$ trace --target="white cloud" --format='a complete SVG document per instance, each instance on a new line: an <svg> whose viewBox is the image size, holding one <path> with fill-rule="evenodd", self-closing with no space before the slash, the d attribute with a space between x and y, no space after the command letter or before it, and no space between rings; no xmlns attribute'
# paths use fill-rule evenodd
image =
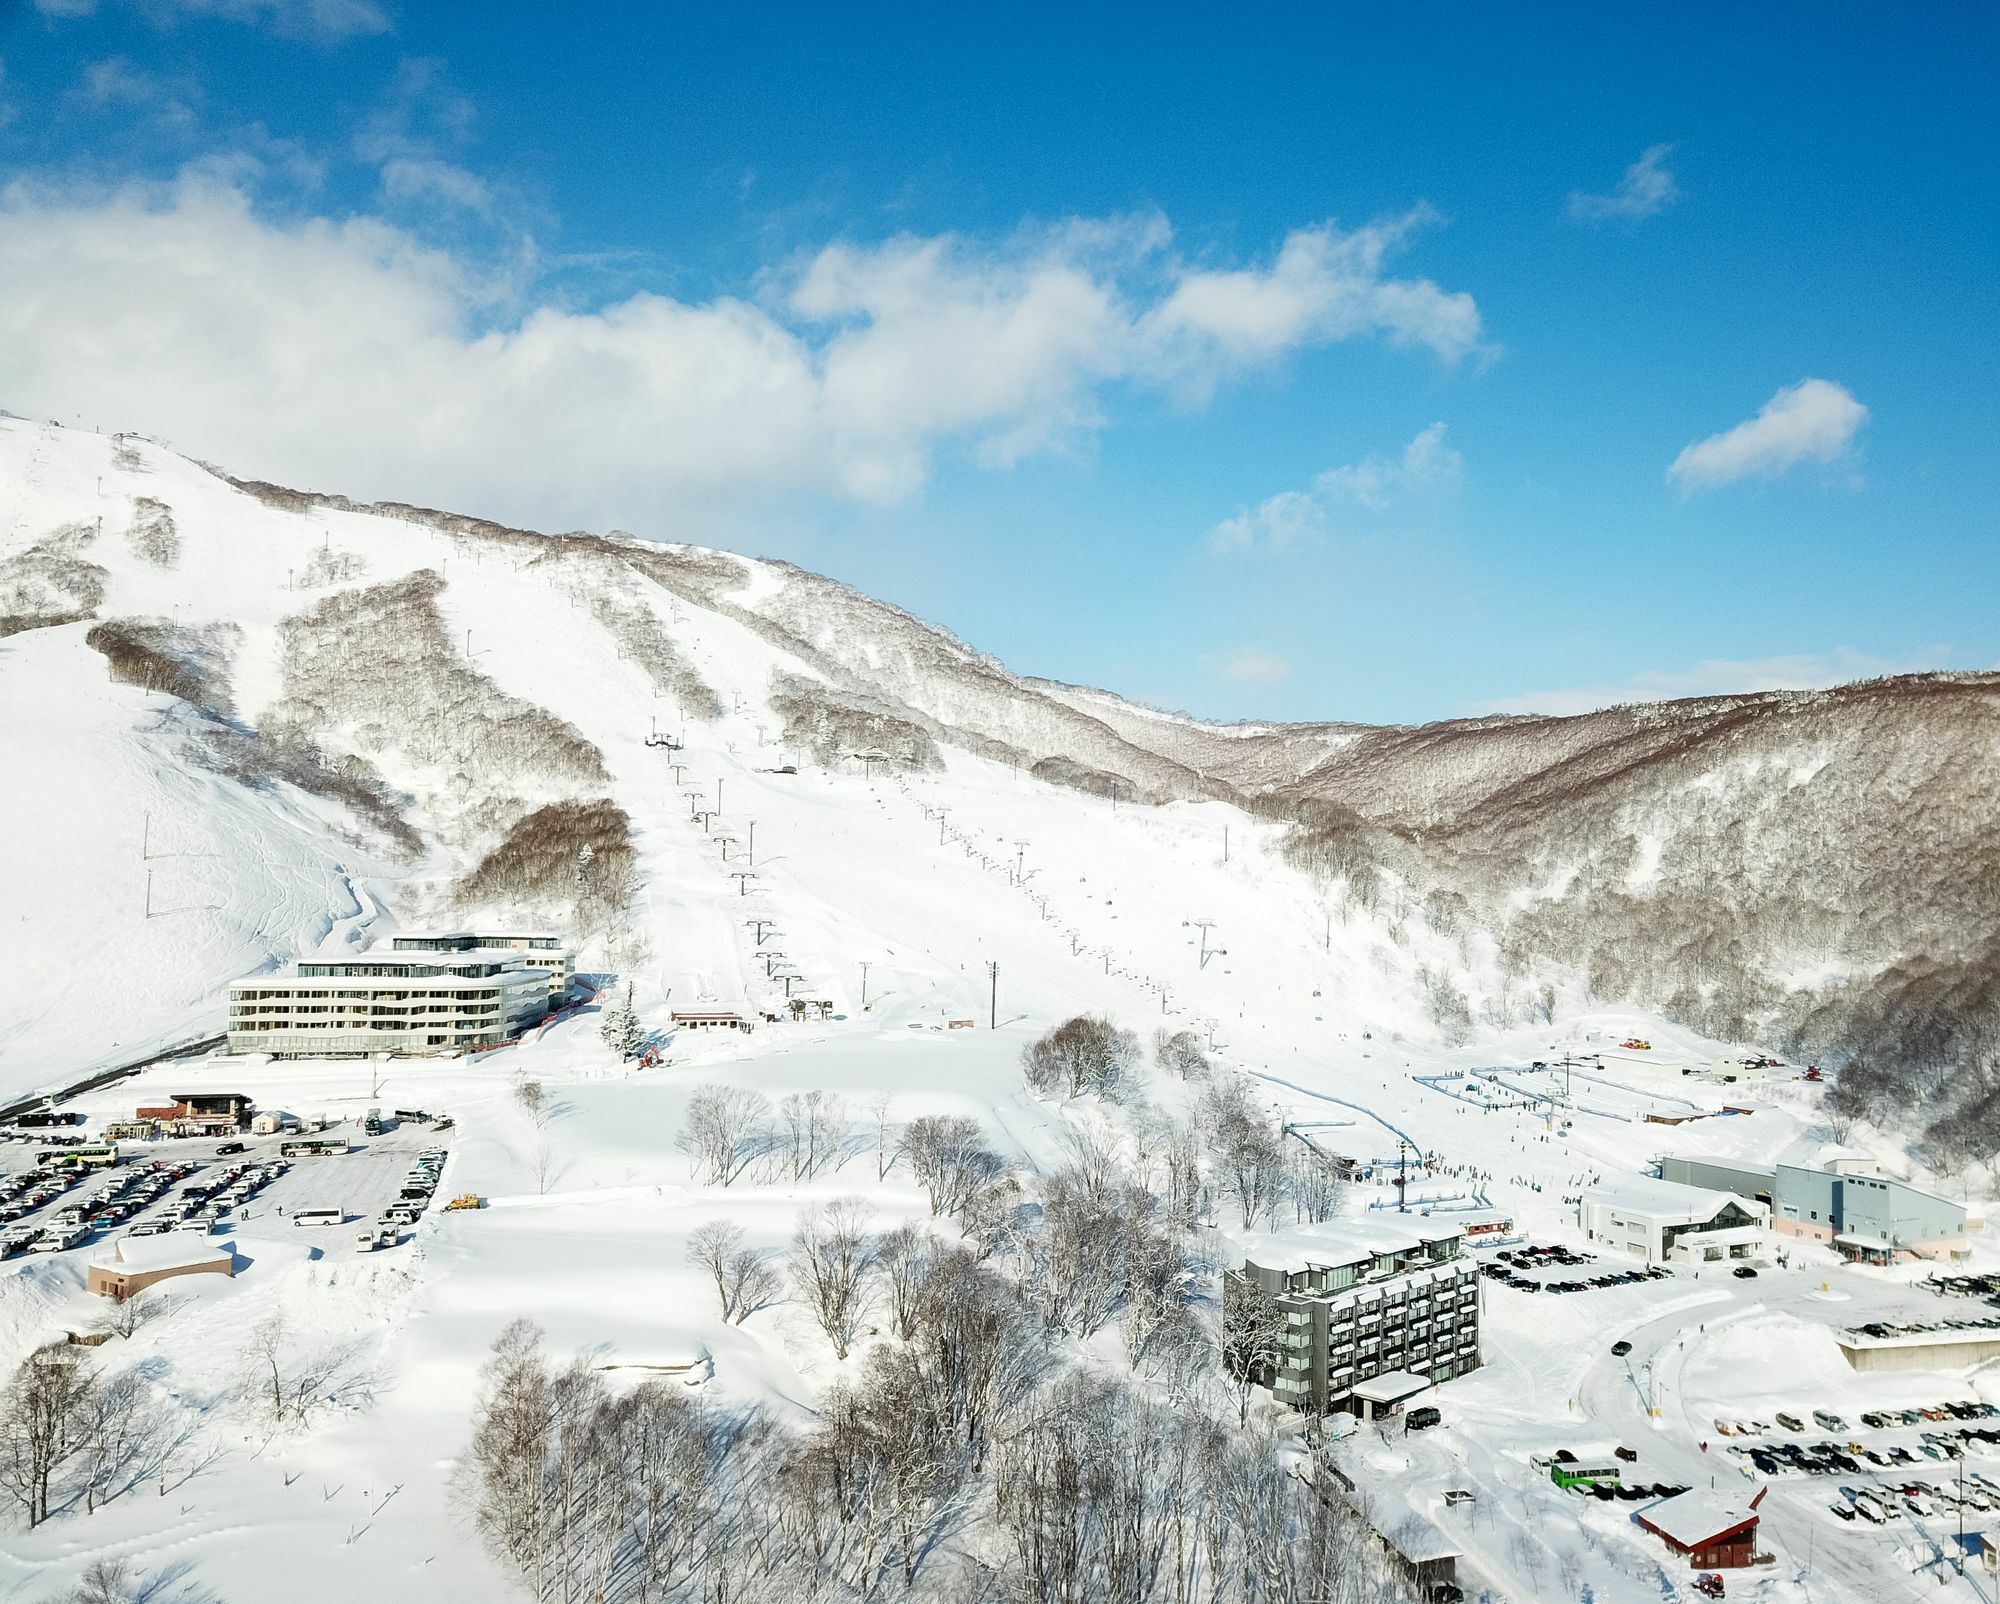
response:
<svg viewBox="0 0 2000 1604"><path fill-rule="evenodd" d="M1684 493L1726 485L1748 477L1774 477L1807 460L1828 464L1844 454L1869 413L1841 384L1813 377L1777 392L1752 419L1685 447L1668 469L1668 477L1677 481Z"/></svg>
<svg viewBox="0 0 2000 1604"><path fill-rule="evenodd" d="M211 18L265 27L280 34L329 41L384 33L392 30L388 13L372 0L136 0L136 9L163 27L190 19ZM43 16L73 18L95 14L97 0L34 0Z"/></svg>
<svg viewBox="0 0 2000 1604"><path fill-rule="evenodd" d="M1669 144L1657 144L1648 148L1623 174L1617 186L1608 195L1573 191L1568 202L1570 217L1583 221L1639 221L1661 212L1676 201L1680 194L1673 174L1664 164L1673 147Z"/></svg>
<svg viewBox="0 0 2000 1604"><path fill-rule="evenodd" d="M1218 671L1222 677L1235 683L1256 686L1274 685L1288 678L1291 672L1291 664L1284 658L1260 649L1246 647L1233 650L1220 663Z"/></svg>
<svg viewBox="0 0 2000 1604"><path fill-rule="evenodd" d="M1185 272L1170 294L1144 317L1140 332L1157 348L1160 358L1200 386L1214 381L1223 367L1259 363L1302 345L1378 334L1397 344L1424 346L1449 361L1480 349L1483 325L1471 295L1446 292L1430 280L1384 279L1384 262L1417 228L1436 219L1430 209L1421 206L1399 218L1343 233L1330 224L1290 233L1270 266Z"/></svg>
<svg viewBox="0 0 2000 1604"><path fill-rule="evenodd" d="M1437 421L1424 429L1395 458L1372 455L1359 463L1340 466L1318 475L1309 491L1283 491L1211 528L1206 542L1218 554L1252 550L1281 552L1314 538L1327 528L1337 508L1359 508L1379 515L1400 500L1433 496L1454 489L1462 476L1462 456L1446 442L1446 424Z"/></svg>
<svg viewBox="0 0 2000 1604"><path fill-rule="evenodd" d="M1621 685L1534 693L1473 704L1473 714L1518 713L1571 715L1617 705L1782 689L1816 689L1885 675L1918 672L1942 666L1933 659L1891 662L1842 646L1823 653L1786 655L1756 660L1707 660L1681 671L1643 671Z"/></svg>
<svg viewBox="0 0 2000 1604"><path fill-rule="evenodd" d="M535 281L531 241L494 270L429 245L378 217L275 219L259 214L237 173L191 170L172 186L83 193L17 184L0 196L0 404L28 414L84 413L167 436L183 449L257 476L362 495L395 495L540 524L611 523L656 528L688 508L801 491L880 501L913 492L941 444L961 444L995 465L1080 440L1103 425L1102 392L1115 383L1174 385L1205 360L1216 378L1239 363L1234 351L1201 357L1183 310L1161 316L1193 275L1171 258L1163 219L1068 223L994 245L952 237L834 245L766 279L755 301L724 295L692 302L644 292L586 311ZM1313 343L1397 331L1378 320L1298 320L1259 347L1267 357ZM390 184L440 179L393 163L421 159L387 136L373 149ZM1285 271L1276 266L1244 274L1245 293ZM1373 249L1339 271L1366 276Z"/></svg>

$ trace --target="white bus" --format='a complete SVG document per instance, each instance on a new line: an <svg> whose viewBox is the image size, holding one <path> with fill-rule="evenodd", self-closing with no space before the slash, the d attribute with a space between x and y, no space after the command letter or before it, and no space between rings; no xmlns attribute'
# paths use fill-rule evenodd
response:
<svg viewBox="0 0 2000 1604"><path fill-rule="evenodd" d="M293 1216L294 1226L336 1226L345 1222L344 1209L336 1207L319 1207L299 1210Z"/></svg>

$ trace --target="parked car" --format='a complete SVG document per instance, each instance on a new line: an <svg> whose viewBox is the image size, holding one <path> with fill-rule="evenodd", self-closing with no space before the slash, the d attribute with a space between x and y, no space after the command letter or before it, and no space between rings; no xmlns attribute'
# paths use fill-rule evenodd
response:
<svg viewBox="0 0 2000 1604"><path fill-rule="evenodd" d="M1632 1342L1625 1340L1619 1340L1612 1345L1611 1352L1614 1357L1624 1357L1632 1352Z"/></svg>
<svg viewBox="0 0 2000 1604"><path fill-rule="evenodd" d="M1755 1279L1758 1273L1753 1267L1746 1265L1735 1267L1732 1273L1738 1279Z"/></svg>

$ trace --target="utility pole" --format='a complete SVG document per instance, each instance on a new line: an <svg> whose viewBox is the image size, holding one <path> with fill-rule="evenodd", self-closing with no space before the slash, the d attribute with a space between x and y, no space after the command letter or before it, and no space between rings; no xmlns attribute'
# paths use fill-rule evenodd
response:
<svg viewBox="0 0 2000 1604"><path fill-rule="evenodd" d="M749 866L754 868L754 834L756 822L753 817L747 821L748 827L748 838L746 848L746 859Z"/></svg>
<svg viewBox="0 0 2000 1604"><path fill-rule="evenodd" d="M868 976L871 965L869 961L860 961L861 977L861 1010L866 1011L868 1004Z"/></svg>
<svg viewBox="0 0 2000 1604"><path fill-rule="evenodd" d="M142 833L142 862L150 860L150 811L148 810L143 814Z"/></svg>
<svg viewBox="0 0 2000 1604"><path fill-rule="evenodd" d="M722 800L724 781L723 777L718 777L717 783L717 797L715 810L718 814L722 812Z"/></svg>
<svg viewBox="0 0 2000 1604"><path fill-rule="evenodd" d="M987 962L991 988L990 1000L989 1030L997 1029L997 978L999 967L998 960Z"/></svg>
<svg viewBox="0 0 2000 1604"><path fill-rule="evenodd" d="M738 879L740 896L747 896L747 883L749 879L754 877L754 871L734 871L731 877Z"/></svg>
<svg viewBox="0 0 2000 1604"><path fill-rule="evenodd" d="M1229 862L1230 854L1230 828L1226 822L1223 827L1223 861L1225 865Z"/></svg>
<svg viewBox="0 0 2000 1604"><path fill-rule="evenodd" d="M775 921L769 918L758 917L746 919L744 923L755 927L755 942L759 947L763 944L766 927L773 925Z"/></svg>
<svg viewBox="0 0 2000 1604"><path fill-rule="evenodd" d="M1407 1141L1399 1137L1398 1170L1397 1188L1398 1196L1398 1213L1407 1212L1407 1171L1408 1145Z"/></svg>
<svg viewBox="0 0 2000 1604"><path fill-rule="evenodd" d="M153 877L153 871L148 868L145 872L145 900L144 917L149 920L152 916L151 901L151 896Z"/></svg>

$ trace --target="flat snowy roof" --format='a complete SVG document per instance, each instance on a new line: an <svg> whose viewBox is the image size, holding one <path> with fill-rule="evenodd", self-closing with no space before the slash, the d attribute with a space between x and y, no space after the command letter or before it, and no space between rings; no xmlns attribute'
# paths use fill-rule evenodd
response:
<svg viewBox="0 0 2000 1604"><path fill-rule="evenodd" d="M1316 1266L1331 1266L1362 1263L1381 1253L1409 1251L1428 1243L1461 1238L1464 1229L1458 1221L1399 1214L1388 1220L1345 1218L1244 1239L1244 1252L1249 1261L1266 1269L1300 1271Z"/></svg>
<svg viewBox="0 0 2000 1604"><path fill-rule="evenodd" d="M1382 1374L1356 1385L1353 1389L1354 1395L1371 1403L1392 1403L1399 1402L1431 1388L1434 1383L1427 1377L1410 1371L1395 1371Z"/></svg>
<svg viewBox="0 0 2000 1604"><path fill-rule="evenodd" d="M1588 1189L1583 1194L1586 1201L1651 1214L1710 1216L1725 1204L1732 1203L1756 1211L1764 1206L1734 1194L1650 1177L1633 1176L1619 1178Z"/></svg>
<svg viewBox="0 0 2000 1604"><path fill-rule="evenodd" d="M121 1238L112 1244L110 1252L94 1259L100 1267L113 1271L144 1272L184 1268L234 1260L231 1242L177 1231L154 1236Z"/></svg>
<svg viewBox="0 0 2000 1604"><path fill-rule="evenodd" d="M1699 1548L1758 1520L1758 1514L1730 1495L1718 1491L1692 1490L1663 1500L1638 1512L1638 1520L1687 1549Z"/></svg>

